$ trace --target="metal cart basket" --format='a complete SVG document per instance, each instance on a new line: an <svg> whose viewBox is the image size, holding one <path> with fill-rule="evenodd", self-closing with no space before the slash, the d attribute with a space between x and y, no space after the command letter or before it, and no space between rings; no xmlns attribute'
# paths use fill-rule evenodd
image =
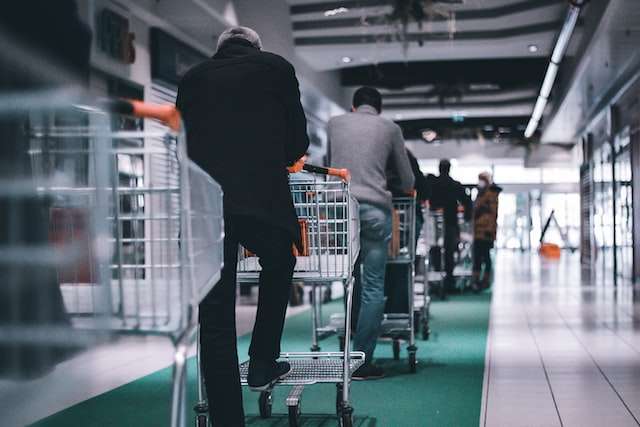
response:
<svg viewBox="0 0 640 427"><path fill-rule="evenodd" d="M200 301L218 281L222 265L223 243L222 192L220 186L187 158L184 133L180 129L180 116L173 106L156 106L131 101L111 101L95 106L82 101L67 107L30 113L29 146L32 184L24 188L46 199L49 241L42 245L43 251L32 251L31 255L44 255L33 263L41 266L49 262L56 271L54 282L63 302L63 313L69 320L64 331L58 325L56 334L42 327L31 335L31 340L72 339L97 332L164 335L170 338L175 348L172 385L171 426L185 426L186 364L187 349L195 334L197 308ZM141 120L132 117L162 119L146 122L147 130L140 130ZM127 122L133 130L112 130ZM25 248L17 246L8 248L15 251Z"/></svg>
<svg viewBox="0 0 640 427"><path fill-rule="evenodd" d="M414 264L416 244L415 197L393 197L392 235L387 261L387 272L394 266L401 267L402 279L402 284L406 290L406 307L399 312L394 312L387 309L383 318L380 335L383 338L392 338L394 359L400 359L400 340L406 340L409 344L407 348L410 371L414 374L416 370L417 358L417 348L415 344L415 320L420 316L414 316L415 299L414 270ZM340 340L340 349L345 348L344 315L339 313L331 316L329 323L317 329L325 335L335 332ZM312 304L319 307L321 302L315 299ZM397 286L395 282L391 287Z"/></svg>
<svg viewBox="0 0 640 427"><path fill-rule="evenodd" d="M351 196L348 182L305 172L290 176L290 188L303 236L304 249L296 254L297 261L293 281L303 282L313 288L338 281L344 283L345 297L345 320L350 323L353 282L353 267L359 252L359 222L357 201ZM292 373L277 385L288 385L293 386L286 400L290 427L299 425L301 395L305 386L321 383L333 383L337 384L336 399L336 409L340 426L351 426L353 409L350 400L350 385L351 375L364 361L364 352L339 351L341 352L328 352L282 353L279 359L288 361L292 367ZM240 247L237 277L240 283L256 283L259 277L260 267L257 259ZM262 391L259 399L260 415L268 418L271 414L272 390ZM335 170L309 166L304 169L316 172L333 174ZM240 367L242 382L245 386L248 362L243 362ZM311 312L315 326L317 312L312 308ZM339 171L338 175L345 177L344 171ZM316 342L315 329L312 341Z"/></svg>
<svg viewBox="0 0 640 427"><path fill-rule="evenodd" d="M424 280L426 290L423 295L427 296L430 290L430 284L436 284L440 299L445 299L446 295L444 281L444 218L442 210L435 210L427 209L426 212L423 233L427 249L426 264L426 272ZM428 309L428 304L425 304L425 308Z"/></svg>
<svg viewBox="0 0 640 427"><path fill-rule="evenodd" d="M381 336L391 338L393 343L393 349L394 359L398 360L400 355L400 340L405 340L409 343L407 348L410 371L415 373L417 360L416 356L417 348L415 344L414 305L415 290L414 285L414 265L416 246L416 197L393 197L393 215L394 231L390 247L387 263L391 268L395 266L402 267L403 284L406 288L407 296L407 302L406 309L401 312L390 312L386 310L381 327ZM391 286L399 286L396 282Z"/></svg>
<svg viewBox="0 0 640 427"><path fill-rule="evenodd" d="M458 222L460 230L460 236L457 253L455 258L456 262L453 273L454 278L456 279L458 288L462 291L470 288L473 282L472 277L473 249L473 221L464 219L464 215L461 211L458 215Z"/></svg>

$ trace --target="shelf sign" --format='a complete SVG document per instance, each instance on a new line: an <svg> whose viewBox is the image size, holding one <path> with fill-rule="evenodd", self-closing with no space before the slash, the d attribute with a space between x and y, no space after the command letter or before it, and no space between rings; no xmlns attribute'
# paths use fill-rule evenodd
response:
<svg viewBox="0 0 640 427"><path fill-rule="evenodd" d="M151 40L151 72L153 80L159 80L170 85L177 86L184 74L191 68L207 59L208 56L177 39L158 28L151 28L150 36Z"/></svg>
<svg viewBox="0 0 640 427"><path fill-rule="evenodd" d="M97 32L96 36L99 49L110 57L126 64L131 64L135 62L135 48L134 46L135 34L129 31L129 20L126 18L108 9L104 9L98 14L97 21Z"/></svg>

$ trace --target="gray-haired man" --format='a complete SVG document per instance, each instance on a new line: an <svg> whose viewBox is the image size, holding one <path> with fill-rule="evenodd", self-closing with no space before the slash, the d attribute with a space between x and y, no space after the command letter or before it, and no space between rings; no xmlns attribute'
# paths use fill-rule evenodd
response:
<svg viewBox="0 0 640 427"><path fill-rule="evenodd" d="M239 243L258 256L262 269L260 278L258 309L249 351L250 359L248 382L253 389L264 389L290 372L289 363L277 361L295 261L291 245L300 242L300 233L289 187L286 168L305 154L309 143L306 131L306 119L301 105L298 84L293 67L281 57L261 50L260 38L253 30L243 27L234 27L220 35L217 54L190 70L180 83L177 104L185 119L189 156L222 185L224 194L225 238L224 266L221 280L200 305L200 327L202 366L213 426L242 427L244 422L236 344L235 311L237 254Z"/></svg>

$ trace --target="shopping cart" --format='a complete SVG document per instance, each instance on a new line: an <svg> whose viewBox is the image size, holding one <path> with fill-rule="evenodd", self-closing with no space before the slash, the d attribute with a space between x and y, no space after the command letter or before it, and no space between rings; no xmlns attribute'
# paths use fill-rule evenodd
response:
<svg viewBox="0 0 640 427"><path fill-rule="evenodd" d="M464 216L464 212L458 212L458 223L460 231L460 237L458 245L458 250L456 254L456 264L454 268L453 275L456 280L456 285L460 290L462 292L471 287L473 274L472 271L473 258L472 254L473 240L473 224L471 220L466 220Z"/></svg>
<svg viewBox="0 0 640 427"><path fill-rule="evenodd" d="M416 246L416 197L393 197L393 235L390 244L387 272L388 278L390 272L398 269L403 282L401 288L406 289L406 301L400 301L387 308L381 326L381 337L392 339L394 360L399 360L400 354L401 340L407 341L408 360L410 372L415 373L417 362L416 358L417 348L415 344L415 333L414 298L415 294L414 283L414 265ZM395 282L390 284L392 288L402 284ZM395 279L397 275L391 276Z"/></svg>
<svg viewBox="0 0 640 427"><path fill-rule="evenodd" d="M392 218L392 237L389 243L385 289L387 296L387 305L381 325L380 338L392 340L394 360L400 360L401 340L407 341L408 360L410 372L415 373L417 365L417 348L415 344L415 320L421 318L414 315L415 302L414 273L414 265L416 244L415 229L416 202L415 197L394 197L392 201L393 205ZM320 329L324 331L330 330L337 332L341 350L345 345L344 315L339 313L331 316L329 325ZM398 289L406 290L406 292L397 292Z"/></svg>
<svg viewBox="0 0 640 427"><path fill-rule="evenodd" d="M347 178L346 171L305 165L305 171L314 173L299 173L289 184L302 233L303 249L296 254L297 261L294 272L293 280L312 287L312 293L319 287L339 281L344 284L345 300L345 323L350 324L351 314L353 280L352 276L354 264L359 252L359 222L357 201L351 196L348 180L329 179L316 174L333 175ZM281 353L280 359L289 362L292 368L291 374L275 386L293 386L286 399L290 427L300 426L301 398L305 386L321 383L336 383L336 413L341 426L352 427L353 408L350 401L350 386L351 374L364 363L364 353L347 351L333 352L314 352ZM239 283L258 283L260 266L257 258L243 248L239 248L237 278ZM260 393L258 401L261 418L271 417L273 388ZM206 426L206 402L201 385L200 401L197 406L197 426ZM241 383L247 386L248 360L240 365ZM317 311L312 307L313 324L318 325ZM317 344L316 326L311 340Z"/></svg>
<svg viewBox="0 0 640 427"><path fill-rule="evenodd" d="M195 336L197 305L219 280L223 257L222 190L210 177L187 158L184 134L181 130L180 115L173 106L157 106L131 101L110 101L96 105L81 101L72 105L30 113L29 152L33 182L23 187L38 197L46 197L49 240L25 253L36 266L52 265L56 272L54 282L64 306L61 310L68 319L67 323L53 331L44 325L35 330L22 330L33 341L78 342L79 337L120 333L161 335L170 338L174 348L170 426L186 426L186 351ZM158 119L146 121L147 130L111 130L129 116ZM19 245L4 250L18 257L26 249Z"/></svg>
<svg viewBox="0 0 640 427"><path fill-rule="evenodd" d="M444 216L442 210L435 210L427 209L423 232L425 237L425 243L427 248L425 282L427 288L424 293L425 297L429 294L431 284L436 285L438 294L443 301L446 297L444 263Z"/></svg>

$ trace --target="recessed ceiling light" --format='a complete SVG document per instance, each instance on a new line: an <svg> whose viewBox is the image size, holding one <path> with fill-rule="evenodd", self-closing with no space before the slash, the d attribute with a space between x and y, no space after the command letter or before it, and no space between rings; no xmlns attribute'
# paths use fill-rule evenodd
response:
<svg viewBox="0 0 640 427"><path fill-rule="evenodd" d="M341 58L341 62L347 64L352 62L353 60L352 58L348 56L345 56Z"/></svg>
<svg viewBox="0 0 640 427"><path fill-rule="evenodd" d="M325 17L329 17L348 12L350 10L344 7L340 7L338 8L327 10L323 13Z"/></svg>
<svg viewBox="0 0 640 427"><path fill-rule="evenodd" d="M532 44L528 45L528 51L531 53L536 53L538 50L538 46L535 44Z"/></svg>
<svg viewBox="0 0 640 427"><path fill-rule="evenodd" d="M437 132L431 129L426 129L421 132L422 139L426 141L427 142L433 142L438 137Z"/></svg>

